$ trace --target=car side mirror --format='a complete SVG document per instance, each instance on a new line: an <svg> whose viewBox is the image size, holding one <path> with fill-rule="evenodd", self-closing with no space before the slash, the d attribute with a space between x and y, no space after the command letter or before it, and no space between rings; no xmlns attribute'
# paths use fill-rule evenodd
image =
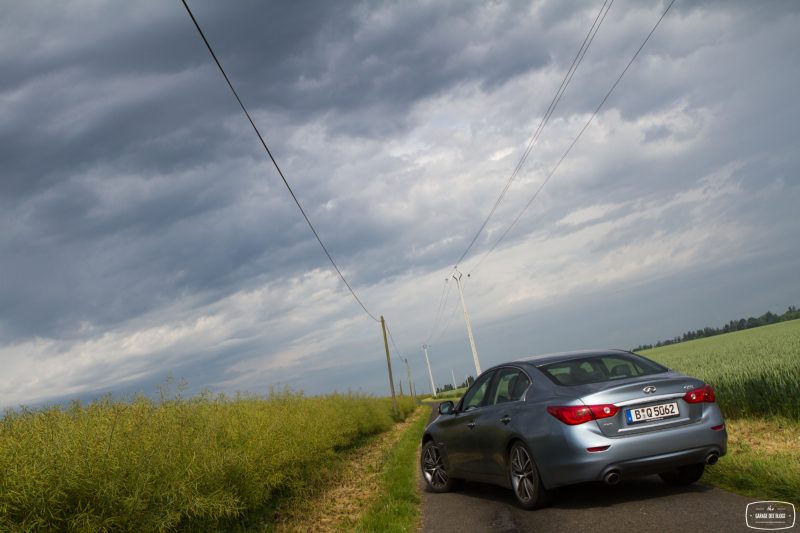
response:
<svg viewBox="0 0 800 533"><path fill-rule="evenodd" d="M439 414L444 415L454 414L454 403L451 401L446 401L439 404L438 409Z"/></svg>

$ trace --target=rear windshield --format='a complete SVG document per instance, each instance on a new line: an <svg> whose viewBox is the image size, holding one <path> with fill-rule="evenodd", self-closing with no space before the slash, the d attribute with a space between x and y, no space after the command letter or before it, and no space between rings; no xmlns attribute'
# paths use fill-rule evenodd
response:
<svg viewBox="0 0 800 533"><path fill-rule="evenodd" d="M662 373L668 371L668 369L646 358L633 354L608 354L604 355L588 355L584 357L551 363L542 364L536 367L541 371L557 385L570 386L605 382L632 377Z"/></svg>

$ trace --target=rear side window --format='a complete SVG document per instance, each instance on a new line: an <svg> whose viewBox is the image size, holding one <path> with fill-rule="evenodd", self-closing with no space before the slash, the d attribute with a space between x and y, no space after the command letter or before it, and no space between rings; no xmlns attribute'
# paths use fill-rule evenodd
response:
<svg viewBox="0 0 800 533"><path fill-rule="evenodd" d="M540 365L536 367L556 384L566 386L589 384L667 372L667 368L643 357L633 354L610 354L606 355L591 355L584 357Z"/></svg>
<svg viewBox="0 0 800 533"><path fill-rule="evenodd" d="M523 371L515 368L507 368L499 371L496 385L493 392L492 404L496 404L520 400L527 389L530 383L528 378Z"/></svg>

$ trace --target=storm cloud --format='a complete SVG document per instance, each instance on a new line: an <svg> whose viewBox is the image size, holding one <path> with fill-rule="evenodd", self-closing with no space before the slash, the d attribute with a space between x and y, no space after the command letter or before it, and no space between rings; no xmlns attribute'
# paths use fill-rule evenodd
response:
<svg viewBox="0 0 800 533"><path fill-rule="evenodd" d="M154 390L167 376L186 377L191 390L264 392L277 383L315 392L351 389L387 393L381 329L360 309L329 264L215 66L181 3L76 1L52 3L6 2L0 25L0 407ZM585 134L500 246L485 255L546 178L666 7L666 2L619 2L610 11L534 150L464 263L465 289L483 366L539 352L599 346L624 348L800 302L798 102L800 9L795 2L677 1ZM409 357L419 390L427 378L419 346L428 341L438 383L474 372L450 273L515 168L602 3L546 1L525 2L190 2L192 9L320 236L371 313L385 315L403 356Z"/></svg>

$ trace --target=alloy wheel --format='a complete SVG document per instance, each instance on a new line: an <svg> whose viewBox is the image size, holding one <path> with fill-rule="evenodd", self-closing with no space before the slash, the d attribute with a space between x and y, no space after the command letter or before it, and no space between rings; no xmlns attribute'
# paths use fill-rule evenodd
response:
<svg viewBox="0 0 800 533"><path fill-rule="evenodd" d="M509 456L509 472L511 484L517 501L522 508L529 510L536 509L546 505L551 493L544 487L536 465L528 448L520 441L516 441L512 447Z"/></svg>
<svg viewBox="0 0 800 533"><path fill-rule="evenodd" d="M423 451L422 466L423 474L428 484L435 489L444 489L448 487L448 476L444 466L441 454L437 446L430 442Z"/></svg>
<svg viewBox="0 0 800 533"><path fill-rule="evenodd" d="M534 502L537 498L537 485L536 472L530 456L525 448L520 445L513 447L511 458L511 477L513 488L517 497L521 503Z"/></svg>

